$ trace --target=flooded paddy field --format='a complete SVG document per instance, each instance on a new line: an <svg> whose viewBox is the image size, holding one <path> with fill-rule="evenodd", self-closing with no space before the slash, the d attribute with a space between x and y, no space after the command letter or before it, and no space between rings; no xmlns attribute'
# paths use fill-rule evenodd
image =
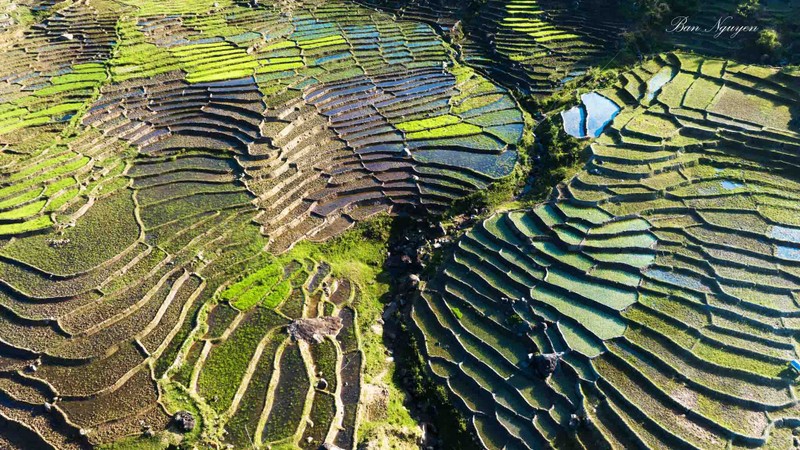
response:
<svg viewBox="0 0 800 450"><path fill-rule="evenodd" d="M800 327L800 135L798 124L800 79L792 68L746 63L723 54L733 46L673 38L670 50L632 56L625 23L595 3L554 0L489 0L481 3L419 0L154 1L148 0L0 1L0 229L0 449L154 448L317 449L451 448L466 442L477 448L795 448L800 421L794 371ZM555 167L547 154L567 141L576 148L571 167ZM535 176L566 174L538 198L525 191ZM763 18L789 14L794 7L779 1L764 4ZM541 123L553 123L559 142L542 140ZM436 416L443 410L457 426L443 431Z"/></svg>

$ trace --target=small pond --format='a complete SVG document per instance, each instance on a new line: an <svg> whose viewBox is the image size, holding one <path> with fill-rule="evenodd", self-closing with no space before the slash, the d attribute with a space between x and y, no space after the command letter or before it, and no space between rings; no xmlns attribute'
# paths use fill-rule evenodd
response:
<svg viewBox="0 0 800 450"><path fill-rule="evenodd" d="M611 100L597 93L588 93L581 96L582 104L561 113L564 129L569 135L579 138L592 137L598 137L606 126L611 122L621 109L618 105Z"/></svg>
<svg viewBox="0 0 800 450"><path fill-rule="evenodd" d="M721 183L723 189L728 190L733 190L744 187L745 186L741 183L736 182L728 180L723 180Z"/></svg>
<svg viewBox="0 0 800 450"><path fill-rule="evenodd" d="M586 112L583 105L578 105L566 111L562 111L561 114L565 132L572 136L580 138L585 137L584 126L586 119Z"/></svg>
<svg viewBox="0 0 800 450"><path fill-rule="evenodd" d="M664 85L674 78L675 74L671 66L666 66L654 75L647 83L647 91L645 97L648 101L652 101L656 95Z"/></svg>
<svg viewBox="0 0 800 450"><path fill-rule="evenodd" d="M581 100L585 106L587 112L586 117L586 135L592 137L598 137L606 126L610 123L619 112L621 108L608 98L596 93L589 93L581 96Z"/></svg>

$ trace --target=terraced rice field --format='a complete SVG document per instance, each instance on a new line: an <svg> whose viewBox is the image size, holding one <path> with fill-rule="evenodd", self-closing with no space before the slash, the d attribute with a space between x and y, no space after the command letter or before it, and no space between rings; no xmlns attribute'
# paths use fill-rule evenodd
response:
<svg viewBox="0 0 800 450"><path fill-rule="evenodd" d="M795 448L792 434L799 417L796 379L788 365L797 355L800 248L797 117L800 92L797 79L774 70L677 53L663 55L622 76L619 84L599 93L624 107L608 129L591 143L592 156L583 171L554 190L551 200L532 209L494 214L466 234L414 307L413 318L419 338L424 341L430 371L453 395L487 448L539 448L571 442L582 448ZM646 94L648 81L666 67L673 75L651 99ZM551 373L536 371L538 354L557 354L558 367Z"/></svg>
<svg viewBox="0 0 800 450"><path fill-rule="evenodd" d="M316 448L324 442L355 448L365 359L355 311L363 289L357 281L333 275L327 261L277 256L302 239L323 241L378 213L406 210L421 213L442 211L453 201L512 173L524 124L521 111L507 91L455 60L452 53L429 25L405 21L346 2L279 2L254 6L246 2L192 0L185 2L81 0L18 5L40 15L39 21L10 23L0 30L5 59L0 71L0 432L2 448L81 448L173 430L172 413L188 409L198 424L187 438L242 448L280 446ZM333 327L324 333L299 333L303 326Z"/></svg>
<svg viewBox="0 0 800 450"><path fill-rule="evenodd" d="M696 33L673 33L668 37L676 47L719 57L730 57L740 52L748 40L739 37L731 38L732 32L720 28L728 26L750 25L755 24L760 25L760 29L775 27L787 18L796 17L800 12L800 5L790 0L766 0L758 3L757 13L742 18L739 14L732 14L741 3L733 0L717 0L719 1L697 3L698 9L691 17L691 23L705 30L713 30L713 34L723 31L719 39L707 39ZM793 45L786 49L784 57L790 59L796 58L797 52Z"/></svg>
<svg viewBox="0 0 800 450"><path fill-rule="evenodd" d="M481 2L459 2L445 3L427 0L404 1L358 0L362 4L387 9L403 19L419 20L433 24L444 34L452 37L455 27L464 35L455 44L467 64L489 74L494 79L518 92L543 96L558 90L564 83L582 74L591 66L603 65L613 58L615 43L625 28L625 24L608 12L608 6L599 2L579 2L564 0L489 0Z"/></svg>
<svg viewBox="0 0 800 450"><path fill-rule="evenodd" d="M800 328L800 78L788 71L679 52L659 54L621 72L615 85L577 96L578 105L561 113L563 129L590 147L588 163L575 176L555 187L547 202L519 209L523 197L478 221L454 211L454 202L481 191L508 196L539 156L523 136L531 116L520 106L559 89L564 82L611 59L624 26L596 5L560 0L487 0L470 11L471 3L390 0L168 1L150 0L0 1L0 294L0 449L167 448L378 448L452 445L436 439L452 430L432 430L429 399L404 401L398 387L417 367L394 372L394 329L410 329L421 349L423 366L465 418L479 448L705 448L800 448L797 377L788 366L798 355ZM384 215L407 214L444 236L420 245L407 236L401 254L378 238L396 231ZM725 43L702 45L676 40L676 44L719 55L736 50ZM766 16L790 14L794 6L779 0L767 2ZM700 10L717 13L732 5L710 2Z"/></svg>
<svg viewBox="0 0 800 450"><path fill-rule="evenodd" d="M601 8L563 0L511 0L511 1L488 1L481 12L478 26L464 46L465 61L485 70L498 80L504 80L509 85L522 92L542 95L551 93L567 81L584 72L592 65L604 64L613 57L611 50L613 42L623 28L623 24L607 19Z"/></svg>
<svg viewBox="0 0 800 450"><path fill-rule="evenodd" d="M224 290L221 297L230 301L207 309L208 331L185 350L186 364L174 367L182 385L205 398L212 409L227 418L225 440L239 449L255 445L300 444L305 448L315 448L325 441L347 448L353 448L360 388L363 354L359 348L354 309L350 304L360 295L357 286L346 280L336 280L330 277L330 266L309 261L295 261L285 267L269 265ZM298 338L290 322L305 319L330 321L336 332L331 334L321 333L315 340L307 336Z"/></svg>
<svg viewBox="0 0 800 450"><path fill-rule="evenodd" d="M177 18L156 7L115 11L110 4L98 2L104 12L90 3L60 11L39 29L34 27L12 51L15 66L8 67L0 131L5 143L18 145L32 133L44 142L68 124L81 129L77 141L89 148L72 150L66 138L24 159L7 155L4 165L17 171L7 182L29 177L28 187L20 183L5 192L3 235L42 229L54 224L47 214L66 207L73 200L65 197L45 205L50 196L74 187L66 182L38 195L30 190L49 181L105 163L103 175L117 176L124 167L101 159L105 154L90 137L97 131L144 156L155 158L192 158L201 153L236 161L234 184L247 188L262 213L257 219L277 250L286 249L303 236L330 236L375 213L408 206L437 211L449 202L510 173L516 158L515 146L522 134L522 117L509 94L470 69L455 65L445 47L428 26L404 22L396 23L379 14L369 15L351 5L330 3L291 14L277 7L251 8L232 6L201 16ZM194 182L218 186L226 178L211 174L171 175L164 182ZM57 42L33 57L22 47L46 38ZM85 19L97 24L97 36L86 34L92 28L77 30ZM54 166L49 173L37 162L45 159ZM425 123L425 118L441 116L448 121ZM225 204L240 204L244 198L223 200ZM121 14L118 23L101 15Z"/></svg>

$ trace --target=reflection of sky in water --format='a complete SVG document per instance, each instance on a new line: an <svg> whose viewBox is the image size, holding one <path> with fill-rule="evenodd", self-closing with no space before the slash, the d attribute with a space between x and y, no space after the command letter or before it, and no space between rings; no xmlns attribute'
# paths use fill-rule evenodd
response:
<svg viewBox="0 0 800 450"><path fill-rule="evenodd" d="M599 137L603 130L613 119L619 112L621 108L608 98L596 93L589 93L581 96L582 104L561 112L562 119L565 132L574 137L580 138L589 137Z"/></svg>
<svg viewBox="0 0 800 450"><path fill-rule="evenodd" d="M706 286L701 283L698 279L677 273L658 269L650 269L645 272L645 275L660 281L687 288L699 291L708 292L709 290Z"/></svg>
<svg viewBox="0 0 800 450"><path fill-rule="evenodd" d="M731 181L729 180L723 180L721 184L724 189L729 190L733 190L735 189L744 187L744 185L740 183Z"/></svg>
<svg viewBox="0 0 800 450"><path fill-rule="evenodd" d="M594 137L598 137L607 124L611 122L619 112L621 108L608 98L596 93L587 93L580 97L586 108L586 135Z"/></svg>
<svg viewBox="0 0 800 450"><path fill-rule="evenodd" d="M744 184L739 182L727 180L723 180L719 182L708 182L697 186L697 191L698 195L718 195L722 193L722 191L729 191L737 189L744 188L745 186Z"/></svg>
<svg viewBox="0 0 800 450"><path fill-rule="evenodd" d="M574 79L578 76L582 75L586 72L584 71L573 71L569 73L568 74L568 75L563 78L562 77L561 83L564 84Z"/></svg>
<svg viewBox="0 0 800 450"><path fill-rule="evenodd" d="M778 245L776 249L776 256L780 258L789 260L800 261L800 249L792 247Z"/></svg>
<svg viewBox="0 0 800 450"><path fill-rule="evenodd" d="M800 228L792 228L780 226L773 226L770 235L771 238L798 243L800 243Z"/></svg>
<svg viewBox="0 0 800 450"><path fill-rule="evenodd" d="M498 155L491 153L486 153L468 152L453 150L435 149L437 150L416 150L413 154L413 159L425 163L429 163L442 164L450 166L463 168L493 177L502 177L508 175L513 169L517 159L517 151L508 150Z"/></svg>
<svg viewBox="0 0 800 450"><path fill-rule="evenodd" d="M655 96L667 82L669 82L674 76L671 66L668 66L663 68L655 75L649 80L647 84L647 88L646 99L650 102Z"/></svg>
<svg viewBox="0 0 800 450"><path fill-rule="evenodd" d="M585 108L581 105L578 105L566 111L561 112L562 119L565 132L571 136L580 138L585 137L584 129L584 125L586 118Z"/></svg>

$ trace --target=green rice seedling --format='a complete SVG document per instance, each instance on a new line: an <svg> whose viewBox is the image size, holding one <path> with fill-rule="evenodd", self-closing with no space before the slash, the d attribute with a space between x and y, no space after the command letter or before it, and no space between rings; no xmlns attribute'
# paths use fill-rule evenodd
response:
<svg viewBox="0 0 800 450"><path fill-rule="evenodd" d="M293 436L297 430L301 421L308 390L310 389L310 380L297 344L290 344L284 347L278 371L278 382L272 407L263 436L265 442L273 442Z"/></svg>
<svg viewBox="0 0 800 450"><path fill-rule="evenodd" d="M69 239L70 244L63 247L51 247L43 238L34 236L20 239L2 249L3 255L20 260L51 273L75 273L90 269L108 260L137 240L140 231L134 216L134 206L129 192L122 191L115 195L97 202L76 226L65 231L61 239ZM37 219L36 225L50 224L50 218Z"/></svg>
<svg viewBox="0 0 800 450"><path fill-rule="evenodd" d="M224 342L213 348L203 366L198 379L198 389L206 398L211 399L211 406L217 411L221 413L227 410L230 405L255 351L267 332L284 324L286 320L270 310L262 308L255 308L238 325Z"/></svg>

